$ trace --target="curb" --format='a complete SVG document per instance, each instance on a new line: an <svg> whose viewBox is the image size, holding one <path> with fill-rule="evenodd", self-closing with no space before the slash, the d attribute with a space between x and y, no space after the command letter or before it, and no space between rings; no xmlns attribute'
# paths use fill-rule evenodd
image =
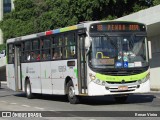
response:
<svg viewBox="0 0 160 120"><path fill-rule="evenodd" d="M160 91L160 88L151 88L151 91L155 91L156 92Z"/></svg>

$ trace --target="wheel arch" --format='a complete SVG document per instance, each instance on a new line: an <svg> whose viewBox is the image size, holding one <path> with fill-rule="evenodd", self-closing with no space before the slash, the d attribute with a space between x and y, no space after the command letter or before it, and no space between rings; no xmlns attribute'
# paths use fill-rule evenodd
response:
<svg viewBox="0 0 160 120"><path fill-rule="evenodd" d="M26 82L30 82L30 80L28 76L26 76L24 84L25 87L26 83Z"/></svg>
<svg viewBox="0 0 160 120"><path fill-rule="evenodd" d="M67 94L68 93L67 88L67 83L70 81L72 81L73 84L73 82L70 76L67 76L64 83L64 93Z"/></svg>

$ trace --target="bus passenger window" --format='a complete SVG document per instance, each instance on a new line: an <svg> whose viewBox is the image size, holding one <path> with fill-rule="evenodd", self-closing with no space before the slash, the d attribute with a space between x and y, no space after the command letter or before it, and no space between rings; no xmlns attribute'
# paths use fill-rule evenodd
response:
<svg viewBox="0 0 160 120"><path fill-rule="evenodd" d="M61 50L62 51L61 47L55 47L57 48L53 48L52 51L52 59L61 59L62 55L62 54Z"/></svg>
<svg viewBox="0 0 160 120"><path fill-rule="evenodd" d="M55 52L54 54L53 52L53 59L60 59L61 57L59 56L61 55L57 53L59 52Z"/></svg>
<svg viewBox="0 0 160 120"><path fill-rule="evenodd" d="M63 38L59 38L59 46L63 45L62 44Z"/></svg>
<svg viewBox="0 0 160 120"><path fill-rule="evenodd" d="M40 53L39 55L38 53L37 58L36 60L39 61L40 59Z"/></svg>
<svg viewBox="0 0 160 120"><path fill-rule="evenodd" d="M31 53L31 57L30 59L32 62L35 58L35 55L32 51Z"/></svg>
<svg viewBox="0 0 160 120"><path fill-rule="evenodd" d="M75 56L75 46L68 46L64 48L64 53L63 57L68 59L69 58L74 58Z"/></svg>
<svg viewBox="0 0 160 120"><path fill-rule="evenodd" d="M71 48L71 57L74 58L75 56L75 46L70 46Z"/></svg>
<svg viewBox="0 0 160 120"><path fill-rule="evenodd" d="M43 53L42 58L44 60L46 60L46 55L47 54Z"/></svg>
<svg viewBox="0 0 160 120"><path fill-rule="evenodd" d="M58 53L56 52L54 53L53 54L53 59L57 59L58 55Z"/></svg>
<svg viewBox="0 0 160 120"><path fill-rule="evenodd" d="M27 57L27 61L30 61L31 56L30 55L28 52Z"/></svg>

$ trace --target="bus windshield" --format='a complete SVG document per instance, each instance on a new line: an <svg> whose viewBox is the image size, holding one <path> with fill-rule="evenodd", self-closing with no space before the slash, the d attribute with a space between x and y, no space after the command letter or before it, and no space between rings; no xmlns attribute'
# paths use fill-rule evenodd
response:
<svg viewBox="0 0 160 120"><path fill-rule="evenodd" d="M146 44L146 37L144 36L137 36L133 34L129 34L131 35L126 35L110 36L106 35L98 36L92 36L92 42L89 60L91 66L95 68L127 68L144 67L148 66L148 56L146 50L147 45Z"/></svg>

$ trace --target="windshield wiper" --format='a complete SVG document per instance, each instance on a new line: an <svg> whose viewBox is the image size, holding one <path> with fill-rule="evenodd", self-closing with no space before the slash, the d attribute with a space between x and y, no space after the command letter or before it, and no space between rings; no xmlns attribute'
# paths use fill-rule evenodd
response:
<svg viewBox="0 0 160 120"><path fill-rule="evenodd" d="M112 40L107 34L103 33L103 35L105 35L108 39L113 47L117 50L118 49L116 45L112 42Z"/></svg>

